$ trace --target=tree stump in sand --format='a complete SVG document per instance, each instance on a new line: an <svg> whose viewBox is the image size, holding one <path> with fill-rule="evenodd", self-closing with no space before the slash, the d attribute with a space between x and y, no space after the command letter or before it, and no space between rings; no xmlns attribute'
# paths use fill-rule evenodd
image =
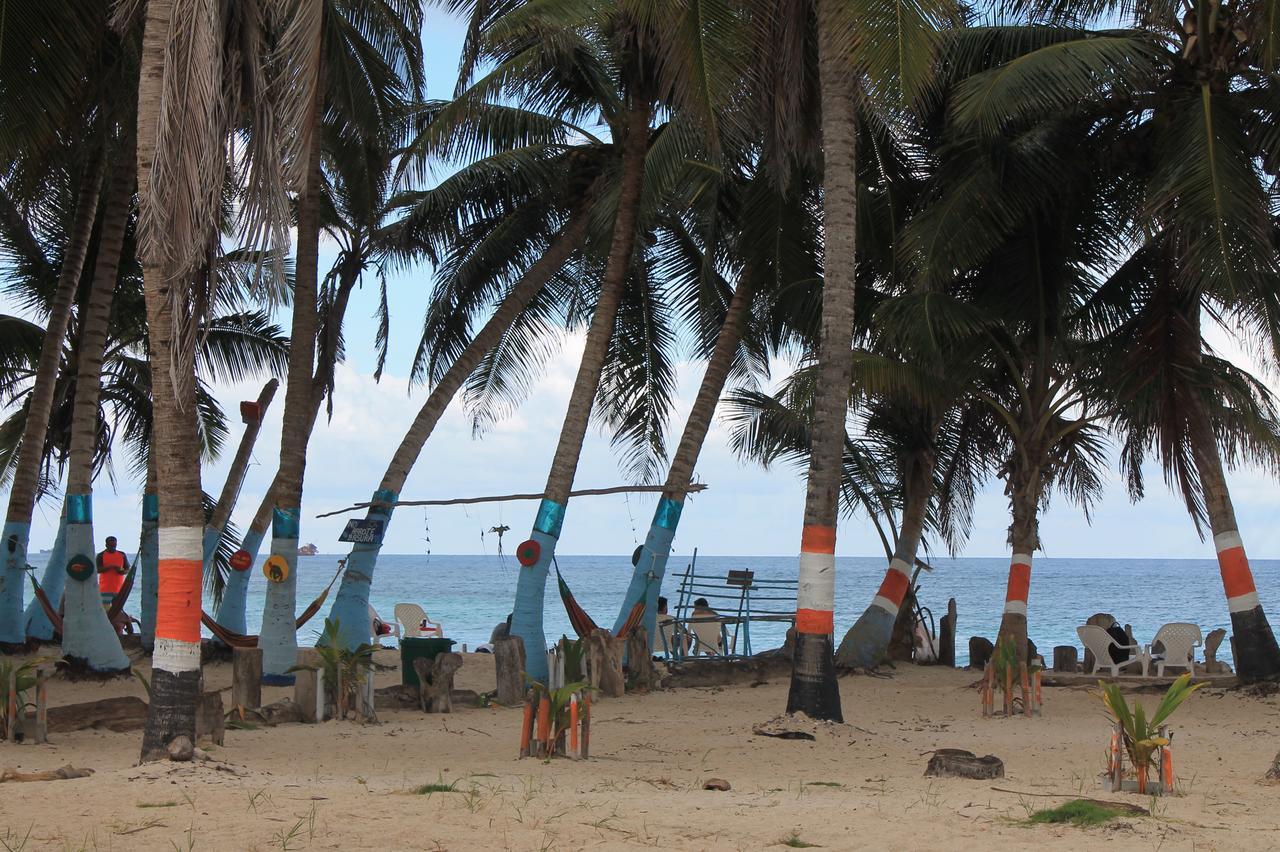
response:
<svg viewBox="0 0 1280 852"><path fill-rule="evenodd" d="M1204 669L1205 673L1210 675L1230 673L1230 669L1226 664L1216 660L1217 650L1227 635L1225 629L1217 628L1206 635L1203 650L1205 660Z"/></svg>
<svg viewBox="0 0 1280 852"><path fill-rule="evenodd" d="M224 744L225 732L225 717L221 692L213 692L204 692L196 713L196 737L197 741L208 738L214 745L220 746Z"/></svg>
<svg viewBox="0 0 1280 852"><path fill-rule="evenodd" d="M957 617L957 607L955 599L951 598L948 603L948 611L939 621L939 641L938 664L944 666L955 667L955 648Z"/></svg>
<svg viewBox="0 0 1280 852"><path fill-rule="evenodd" d="M970 637L969 642L969 669L982 670L991 659L994 652L994 647L990 640L983 637Z"/></svg>
<svg viewBox="0 0 1280 852"><path fill-rule="evenodd" d="M656 682L656 671L650 654L647 632L643 626L637 626L629 634L626 641L629 683L631 691L645 693L651 690Z"/></svg>
<svg viewBox="0 0 1280 852"><path fill-rule="evenodd" d="M984 780L1004 777L1004 765L1000 759L992 755L978 757L971 752L959 749L937 749L929 761L924 774L928 777L954 777Z"/></svg>
<svg viewBox="0 0 1280 852"><path fill-rule="evenodd" d="M1053 648L1053 671L1060 673L1073 673L1077 672L1078 650L1075 646L1060 645Z"/></svg>
<svg viewBox="0 0 1280 852"><path fill-rule="evenodd" d="M525 678L526 656L522 639L518 637L500 638L494 645L494 657L496 676L496 701L503 705L515 705L523 702L525 693Z"/></svg>
<svg viewBox="0 0 1280 852"><path fill-rule="evenodd" d="M452 702L451 697L455 673L463 664L463 659L460 654L452 652L440 653L431 660L420 658L414 660L413 665L419 680L419 697L421 709L426 713L448 713L452 711Z"/></svg>
<svg viewBox="0 0 1280 852"><path fill-rule="evenodd" d="M598 628L586 636L584 657L586 666L586 674L589 685L599 690L601 695L611 697L621 697L625 690L625 682L622 669L623 642L606 629Z"/></svg>
<svg viewBox="0 0 1280 852"><path fill-rule="evenodd" d="M261 706L263 663L263 650L259 648L243 648L235 647L233 651L232 694L232 706L248 709L253 709Z"/></svg>

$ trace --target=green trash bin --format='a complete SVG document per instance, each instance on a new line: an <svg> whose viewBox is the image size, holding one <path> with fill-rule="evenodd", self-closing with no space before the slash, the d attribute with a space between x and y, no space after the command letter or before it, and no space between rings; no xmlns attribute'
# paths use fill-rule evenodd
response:
<svg viewBox="0 0 1280 852"><path fill-rule="evenodd" d="M418 659L432 659L439 654L451 651L455 641L447 638L402 638L400 644L400 653L402 685L415 687L419 686L419 680L413 666L414 661Z"/></svg>

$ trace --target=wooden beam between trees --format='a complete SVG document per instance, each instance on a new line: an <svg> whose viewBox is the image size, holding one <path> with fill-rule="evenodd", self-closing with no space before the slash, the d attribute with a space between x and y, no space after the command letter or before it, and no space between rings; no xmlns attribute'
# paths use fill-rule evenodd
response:
<svg viewBox="0 0 1280 852"><path fill-rule="evenodd" d="M394 507L466 505L494 502L502 502L543 499L544 494L540 492L481 497L428 500L396 500ZM660 493L666 490L666 485L635 485L571 491L569 497L599 496L622 493ZM362 502L346 508L316 515L317 519L366 509L375 504L371 502ZM708 487L705 483L690 484L686 489L686 493L699 493Z"/></svg>

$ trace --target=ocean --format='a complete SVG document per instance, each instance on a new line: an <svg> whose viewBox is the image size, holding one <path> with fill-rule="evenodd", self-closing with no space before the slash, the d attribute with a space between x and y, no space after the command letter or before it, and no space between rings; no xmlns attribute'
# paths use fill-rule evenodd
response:
<svg viewBox="0 0 1280 852"><path fill-rule="evenodd" d="M1034 563L1029 600L1029 636L1048 659L1055 644L1079 644L1074 630L1092 614L1103 611L1132 626L1138 642L1147 644L1161 625L1173 621L1195 622L1206 632L1217 627L1231 628L1216 560L1040 558ZM445 635L472 648L488 640L492 628L510 612L519 566L514 556L384 555L379 558L370 601L381 616L391 621L396 602L415 602L444 627ZM920 600L939 619L946 611L948 599L954 597L958 607L957 664L966 664L969 636L994 637L999 625L1009 564L1007 558L934 558L932 572L919 574ZM632 571L629 556L558 556L560 570L581 606L602 626L611 626ZM869 603L886 569L883 557L837 558L836 613L837 640ZM753 570L757 578L796 579L796 557L730 557L698 555L697 574L723 578L730 570ZM299 557L298 608L300 612L327 585L344 553ZM1280 560L1256 560L1251 563L1259 590L1274 625L1280 630ZM572 631L559 596L553 571L547 585L545 625L549 642ZM786 625L762 622L752 626L751 645L756 652L781 645ZM672 554L662 592L675 608L681 579L690 561L690 554ZM266 580L255 566L248 599L250 630L260 624ZM314 642L333 598L301 632L300 643ZM1223 642L1218 658L1230 662L1229 643ZM125 608L137 615L136 595Z"/></svg>

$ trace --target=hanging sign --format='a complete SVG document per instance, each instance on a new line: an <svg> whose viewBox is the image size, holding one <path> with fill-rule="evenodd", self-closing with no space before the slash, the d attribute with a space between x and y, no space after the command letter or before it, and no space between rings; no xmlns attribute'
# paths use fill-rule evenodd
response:
<svg viewBox="0 0 1280 852"><path fill-rule="evenodd" d="M385 522L381 519L375 518L371 519L350 519L339 539L340 542L363 544L377 544L381 542Z"/></svg>
<svg viewBox="0 0 1280 852"><path fill-rule="evenodd" d="M541 549L540 545L537 541L530 539L519 545L516 552L517 558L520 564L525 567L529 567L535 564L539 560Z"/></svg>
<svg viewBox="0 0 1280 852"><path fill-rule="evenodd" d="M252 566L253 558L246 550L241 549L234 552L229 559L229 563L231 568L237 571L243 571L247 570Z"/></svg>
<svg viewBox="0 0 1280 852"><path fill-rule="evenodd" d="M285 558L282 555L276 554L268 558L264 564L263 573L271 582L278 583L284 582L289 577L289 566Z"/></svg>

